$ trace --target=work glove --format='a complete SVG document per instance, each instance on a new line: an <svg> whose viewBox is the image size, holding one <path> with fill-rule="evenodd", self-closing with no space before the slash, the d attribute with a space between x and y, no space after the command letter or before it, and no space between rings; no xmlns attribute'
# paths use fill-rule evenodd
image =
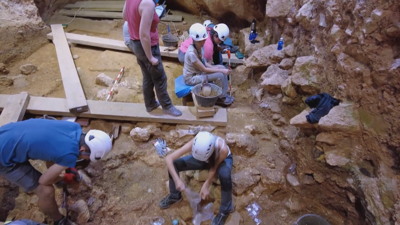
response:
<svg viewBox="0 0 400 225"><path fill-rule="evenodd" d="M157 138L155 142L154 143L155 148L159 156L164 157L166 155L167 151L167 146L166 141L161 138Z"/></svg>
<svg viewBox="0 0 400 225"><path fill-rule="evenodd" d="M75 184L80 182L82 178L81 176L75 168L70 168L66 169L64 174L63 183L68 184Z"/></svg>

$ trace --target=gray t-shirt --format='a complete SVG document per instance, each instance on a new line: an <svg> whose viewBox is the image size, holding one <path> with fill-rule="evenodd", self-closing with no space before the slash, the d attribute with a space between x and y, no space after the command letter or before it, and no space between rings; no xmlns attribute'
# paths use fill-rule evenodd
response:
<svg viewBox="0 0 400 225"><path fill-rule="evenodd" d="M202 71L196 68L194 64L196 61L200 60L200 62L203 62L204 58L204 48L201 49L201 55L198 55L197 51L193 45L190 45L187 50L185 54L185 58L183 70L183 75L185 83L190 83L191 78L194 76L202 74Z"/></svg>

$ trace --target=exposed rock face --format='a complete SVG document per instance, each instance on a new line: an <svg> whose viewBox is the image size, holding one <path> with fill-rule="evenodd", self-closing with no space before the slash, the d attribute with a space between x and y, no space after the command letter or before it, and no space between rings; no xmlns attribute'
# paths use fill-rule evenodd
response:
<svg viewBox="0 0 400 225"><path fill-rule="evenodd" d="M2 17L2 21L0 27L0 33L7 33L7 35L2 35L0 42L1 47L0 62L5 63L10 63L14 59L18 59L26 56L46 42L47 42L45 34L50 32L50 29L44 23L39 15L38 10L33 0L23 1L11 0L9 1L2 1L0 4L0 10ZM25 44L29 40L29 45Z"/></svg>
<svg viewBox="0 0 400 225"><path fill-rule="evenodd" d="M306 136L293 141L289 140L280 141L280 148L291 153L298 166L296 171L304 175L297 176L286 176L293 189L307 195L298 188L305 184L312 186L317 182L322 186L317 190L323 192L323 186L339 193L337 197L348 203L342 205L331 201L324 201L321 195L317 205L323 202L324 207L314 206L320 210L326 208L344 209L349 213L344 217L337 214L336 219L330 218L331 223L350 223L357 224L360 218L370 224L387 224L398 209L397 203L400 199L395 197L391 201L386 199L400 195L398 189L391 189L393 182L386 182L393 179L395 184L400 181L396 175L400 170L400 137L398 133L400 118L396 114L400 107L398 88L400 83L399 41L392 38L395 33L398 37L400 33L399 20L394 18L399 18L400 1L378 1L374 3L366 1L355 1L346 2L346 8L340 1L330 1L268 1L266 9L265 30L272 31L272 40L276 41L283 37L287 46L280 52L276 52L276 45L272 44L255 51L246 59L244 66L264 70L266 74L274 68L275 64L279 64L280 68L288 70L288 77L281 82L275 77L262 75L260 83L269 91L262 99L268 99L268 94L279 94L272 87L272 82L278 82L284 96L281 101L285 104L300 105L298 115L293 115L289 123L300 128ZM340 105L335 107L316 124L309 124L305 117L309 112L304 103L299 104L298 100L320 92L326 92L343 101ZM272 127L272 133L282 139L279 129ZM302 209L291 204L290 210L294 212ZM279 116L272 115L274 122L279 121ZM343 189L351 190L351 194L343 192ZM319 163L331 165L329 169ZM295 63L292 68L289 60ZM268 107L275 105L269 102Z"/></svg>
<svg viewBox="0 0 400 225"><path fill-rule="evenodd" d="M254 18L261 21L265 18L265 10L266 0L256 1L258 0L224 0L220 1L204 0L186 0L180 1L176 0L172 0L167 4L177 5L196 15L202 14L207 14L217 19L221 22L225 23L229 26L237 26L237 23L241 24L245 24L249 25L252 19Z"/></svg>

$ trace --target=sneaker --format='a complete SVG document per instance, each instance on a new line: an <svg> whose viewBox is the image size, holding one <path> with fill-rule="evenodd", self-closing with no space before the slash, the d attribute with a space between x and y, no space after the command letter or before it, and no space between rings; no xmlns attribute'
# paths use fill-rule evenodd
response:
<svg viewBox="0 0 400 225"><path fill-rule="evenodd" d="M64 216L58 223L58 225L77 225L77 224L73 222L66 217Z"/></svg>
<svg viewBox="0 0 400 225"><path fill-rule="evenodd" d="M149 112L150 112L159 107L160 105L158 101L156 101L156 105L155 105L152 107L147 108L146 106L146 111Z"/></svg>
<svg viewBox="0 0 400 225"><path fill-rule="evenodd" d="M163 109L163 113L168 114L174 116L181 116L182 114L182 112L174 107L175 106L172 106L168 109Z"/></svg>
<svg viewBox="0 0 400 225"><path fill-rule="evenodd" d="M229 215L230 214L226 214L219 212L214 218L212 221L212 225L224 225Z"/></svg>
<svg viewBox="0 0 400 225"><path fill-rule="evenodd" d="M161 209L165 209L169 208L172 204L182 201L182 197L181 195L179 199L174 199L169 196L171 195L169 195L163 199L159 202L159 206Z"/></svg>

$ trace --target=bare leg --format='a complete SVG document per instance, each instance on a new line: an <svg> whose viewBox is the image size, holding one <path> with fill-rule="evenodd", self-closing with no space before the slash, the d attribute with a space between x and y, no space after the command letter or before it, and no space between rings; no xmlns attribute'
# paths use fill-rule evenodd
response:
<svg viewBox="0 0 400 225"><path fill-rule="evenodd" d="M39 185L33 192L39 197L38 204L40 210L49 216L55 221L62 219L63 215L59 212L57 204L55 200L55 191L53 186L51 185Z"/></svg>

